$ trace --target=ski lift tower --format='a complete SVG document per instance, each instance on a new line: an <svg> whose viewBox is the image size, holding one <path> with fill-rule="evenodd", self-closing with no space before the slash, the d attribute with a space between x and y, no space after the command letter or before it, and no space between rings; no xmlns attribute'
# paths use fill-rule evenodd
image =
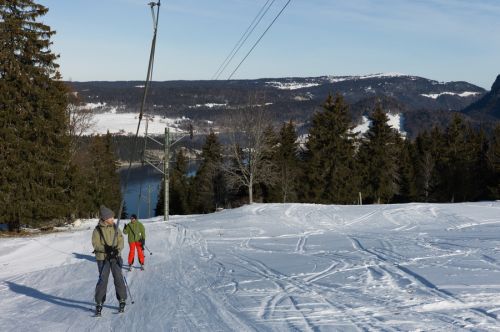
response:
<svg viewBox="0 0 500 332"><path fill-rule="evenodd" d="M170 137L170 131L167 125L165 129L164 136L164 142L162 143L148 134L149 117L146 115L146 126L143 151L142 152L142 161L148 164L163 174L164 184L164 221L169 221L169 175L170 171L169 167L170 159L170 150L172 146L188 135L183 135L171 144ZM143 115L143 111L146 103L146 98L148 90L152 77L158 23L159 18L160 0L157 2L151 2L148 4L151 8L154 32L151 47L147 77L144 92L139 119L139 126ZM161 157L147 149L148 143L148 139L162 146L164 151L163 156ZM192 138L193 134L193 129L191 124L189 136Z"/></svg>
<svg viewBox="0 0 500 332"><path fill-rule="evenodd" d="M144 145L142 158L142 162L147 164L151 166L158 171L163 175L164 187L164 221L169 221L169 176L170 172L169 168L170 158L170 149L171 145L170 140L170 134L168 126L165 128L164 137L164 141L163 143L157 140L153 137L148 134L148 129L149 118L146 119L146 130L144 140ZM148 139L159 145L163 146L164 150L164 153L162 157L160 157L152 151L148 149Z"/></svg>
<svg viewBox="0 0 500 332"><path fill-rule="evenodd" d="M186 137L193 137L193 127L190 125L188 134L183 133L174 140L172 141L169 127L165 127L164 139L163 143L148 134L148 127L149 119L147 116L146 121L146 132L145 134L142 161L153 167L163 175L164 183L164 221L169 221L169 199L170 165L169 167L170 159L170 151L172 147ZM162 157L148 148L148 140L149 140L159 145L163 146L163 151L164 153Z"/></svg>

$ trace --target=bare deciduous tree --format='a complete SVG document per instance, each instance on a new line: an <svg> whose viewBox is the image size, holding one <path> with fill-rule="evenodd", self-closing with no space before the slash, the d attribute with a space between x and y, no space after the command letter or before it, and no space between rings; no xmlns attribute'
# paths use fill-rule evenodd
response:
<svg viewBox="0 0 500 332"><path fill-rule="evenodd" d="M271 122L265 111L265 107L261 105L251 104L247 108L233 112L225 125L229 140L227 147L227 154L229 158L222 166L227 175L228 184L234 187L239 186L243 186L247 188L249 199L249 203L253 204L253 187L257 184L272 184L276 182L277 178L275 167L269 157L271 145L266 136L266 129L268 129Z"/></svg>
<svg viewBox="0 0 500 332"><path fill-rule="evenodd" d="M92 109L84 107L77 96L75 91L70 94L67 110L69 122L69 134L71 138L71 144L70 148L71 156L74 157L78 149L78 145L81 137L89 131L89 129L95 126L95 122L93 118L93 114Z"/></svg>

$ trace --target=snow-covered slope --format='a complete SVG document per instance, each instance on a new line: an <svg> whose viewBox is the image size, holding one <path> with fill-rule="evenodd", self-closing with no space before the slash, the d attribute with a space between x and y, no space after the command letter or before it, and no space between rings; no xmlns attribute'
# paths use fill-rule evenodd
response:
<svg viewBox="0 0 500 332"><path fill-rule="evenodd" d="M106 134L108 131L113 134L132 135L136 133L137 129L139 113L118 113L112 110L111 112L99 113L94 114L92 119L93 125L84 133L88 135L95 134ZM142 136L146 133L146 121L148 121L148 127L147 129L149 134L159 134L163 135L167 126L171 133L183 132L179 127L182 123L187 121L190 119L184 118L171 119L158 116L148 116L148 120L144 118L141 122L141 126L139 130L139 135Z"/></svg>
<svg viewBox="0 0 500 332"><path fill-rule="evenodd" d="M388 125L393 128L395 129L404 137L406 136L406 132L403 129L404 115L400 114L395 114L387 113L388 119L389 117ZM368 117L366 116L362 116L362 122L356 126L353 130L353 132L358 132L360 135L365 133L369 130L371 123Z"/></svg>
<svg viewBox="0 0 500 332"><path fill-rule="evenodd" d="M92 318L93 293L98 271L91 252L90 235L96 221L85 221L76 230L37 237L0 240L0 330L5 331L327 331L426 331L497 330L500 322L500 201L483 203L340 206L285 204L258 204L208 215L174 216L168 224L156 219L145 221L148 236L146 244L154 255L147 255L146 271L135 270L125 273L135 303L127 305L125 315L115 314L117 303L111 284L102 318Z"/></svg>

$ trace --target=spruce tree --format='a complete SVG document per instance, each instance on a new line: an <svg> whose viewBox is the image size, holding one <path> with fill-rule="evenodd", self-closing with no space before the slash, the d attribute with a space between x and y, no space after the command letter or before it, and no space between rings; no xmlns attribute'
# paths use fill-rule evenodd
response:
<svg viewBox="0 0 500 332"><path fill-rule="evenodd" d="M225 199L225 183L223 173L221 169L222 161L222 148L215 133L212 130L207 136L200 155L201 163L193 180L192 192L191 196L193 212L198 213L207 213L215 211L217 207L223 206Z"/></svg>
<svg viewBox="0 0 500 332"><path fill-rule="evenodd" d="M80 184L77 188L80 203L85 209L81 213L91 212L91 215L97 215L100 206L104 205L118 213L122 197L121 194L120 179L118 171L118 167L117 158L114 152L111 136L109 132L105 135L100 135L94 136L82 161L81 166L80 175L84 180L79 180Z"/></svg>
<svg viewBox="0 0 500 332"><path fill-rule="evenodd" d="M164 215L165 209L164 210L165 203L164 205L165 193L164 195L165 187L164 178L162 178L162 180L160 184L158 186L158 199L155 208L154 212L155 216L159 216Z"/></svg>
<svg viewBox="0 0 500 332"><path fill-rule="evenodd" d="M398 169L399 179L398 184L399 190L397 200L399 202L413 202L417 200L416 169L415 165L417 160L415 145L408 139L406 140L399 140L400 147L397 149L400 151L398 159Z"/></svg>
<svg viewBox="0 0 500 332"><path fill-rule="evenodd" d="M441 174L440 169L443 164L444 144L445 141L444 134L440 128L434 127L430 133L424 132L418 135L415 141L415 149L416 157L415 168L417 200L425 202L438 201L437 195L441 180Z"/></svg>
<svg viewBox="0 0 500 332"><path fill-rule="evenodd" d="M254 185L255 189L255 197L262 202L266 203L279 201L279 200L276 194L276 186L278 182L279 172L279 168L275 161L275 154L279 146L279 141L278 136L272 125L269 125L265 128L263 140L266 148L262 152L262 161L269 166L267 172L270 176L264 181L256 181Z"/></svg>
<svg viewBox="0 0 500 332"><path fill-rule="evenodd" d="M278 187L279 201L284 203L297 201L297 182L300 171L299 167L297 135L295 126L291 120L287 123L283 124L278 136L278 145L274 153L274 164L277 165L277 171L279 175Z"/></svg>
<svg viewBox="0 0 500 332"><path fill-rule="evenodd" d="M0 167L2 171L0 177L0 223L8 223L11 229L18 228L20 224L39 225L58 219L69 217L70 211L68 174L69 169L69 146L67 109L67 91L62 81L55 61L57 57L50 49L50 39L54 33L48 26L40 22L40 18L47 13L47 8L30 0L9 0L0 3Z"/></svg>
<svg viewBox="0 0 500 332"><path fill-rule="evenodd" d="M492 198L488 189L489 182L491 179L490 169L488 163L488 156L489 142L483 129L475 130L469 125L470 149L470 154L468 166L466 171L467 187L466 186L467 195L466 199L474 201Z"/></svg>
<svg viewBox="0 0 500 332"><path fill-rule="evenodd" d="M440 173L441 182L438 193L439 193L438 200L445 202L458 202L468 200L471 198L468 192L472 178L469 172L473 161L473 146L471 142L471 130L466 122L459 115L455 115L446 130L445 135L445 143L442 164L440 168L441 174Z"/></svg>
<svg viewBox="0 0 500 332"><path fill-rule="evenodd" d="M362 169L363 180L362 191L369 201L377 203L389 203L399 189L398 184L399 180L398 165L400 140L399 133L388 124L388 117L378 104L369 118L371 122L369 130L364 135L359 151L359 155L360 165Z"/></svg>
<svg viewBox="0 0 500 332"><path fill-rule="evenodd" d="M175 165L171 171L170 179L169 192L169 210L171 214L183 215L189 213L188 194L189 193L188 188L189 185L187 176L187 172L188 166L187 159L182 149L177 153L176 158Z"/></svg>
<svg viewBox="0 0 500 332"><path fill-rule="evenodd" d="M490 194L491 198L496 199L500 199L500 124L497 124L494 130L493 136L491 140L489 148L487 153L489 172L491 175L488 182L488 187Z"/></svg>
<svg viewBox="0 0 500 332"><path fill-rule="evenodd" d="M358 187L355 158L355 136L352 132L348 110L348 106L339 94L334 98L330 94L323 106L323 111L315 114L312 119L312 125L309 131L309 139L306 145L308 151L306 156L308 168L307 173L307 180L304 184L304 201L328 204L332 203L351 204L357 201Z"/></svg>

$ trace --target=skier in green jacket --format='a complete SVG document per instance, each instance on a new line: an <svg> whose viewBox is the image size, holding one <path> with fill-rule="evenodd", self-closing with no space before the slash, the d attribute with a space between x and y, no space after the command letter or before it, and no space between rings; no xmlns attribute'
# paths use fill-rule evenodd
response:
<svg viewBox="0 0 500 332"><path fill-rule="evenodd" d="M121 233L114 222L114 215L113 211L102 205L100 211L100 219L92 234L92 242L99 272L99 278L95 290L96 316L100 316L103 304L106 299L106 293L108 280L110 272L113 276L116 293L117 298L119 302L119 311L123 313L127 297L126 287L122 273L122 264L121 251L124 245L123 241L123 237Z"/></svg>
<svg viewBox="0 0 500 332"><path fill-rule="evenodd" d="M128 270L131 271L135 256L135 250L137 249L138 256L139 262L141 266L141 270L144 270L144 265L145 261L144 252L145 239L146 235L144 225L137 220L137 216L134 214L132 214L130 223L126 224L124 228L123 233L128 235L128 241L130 249L128 259L128 263L129 265Z"/></svg>

